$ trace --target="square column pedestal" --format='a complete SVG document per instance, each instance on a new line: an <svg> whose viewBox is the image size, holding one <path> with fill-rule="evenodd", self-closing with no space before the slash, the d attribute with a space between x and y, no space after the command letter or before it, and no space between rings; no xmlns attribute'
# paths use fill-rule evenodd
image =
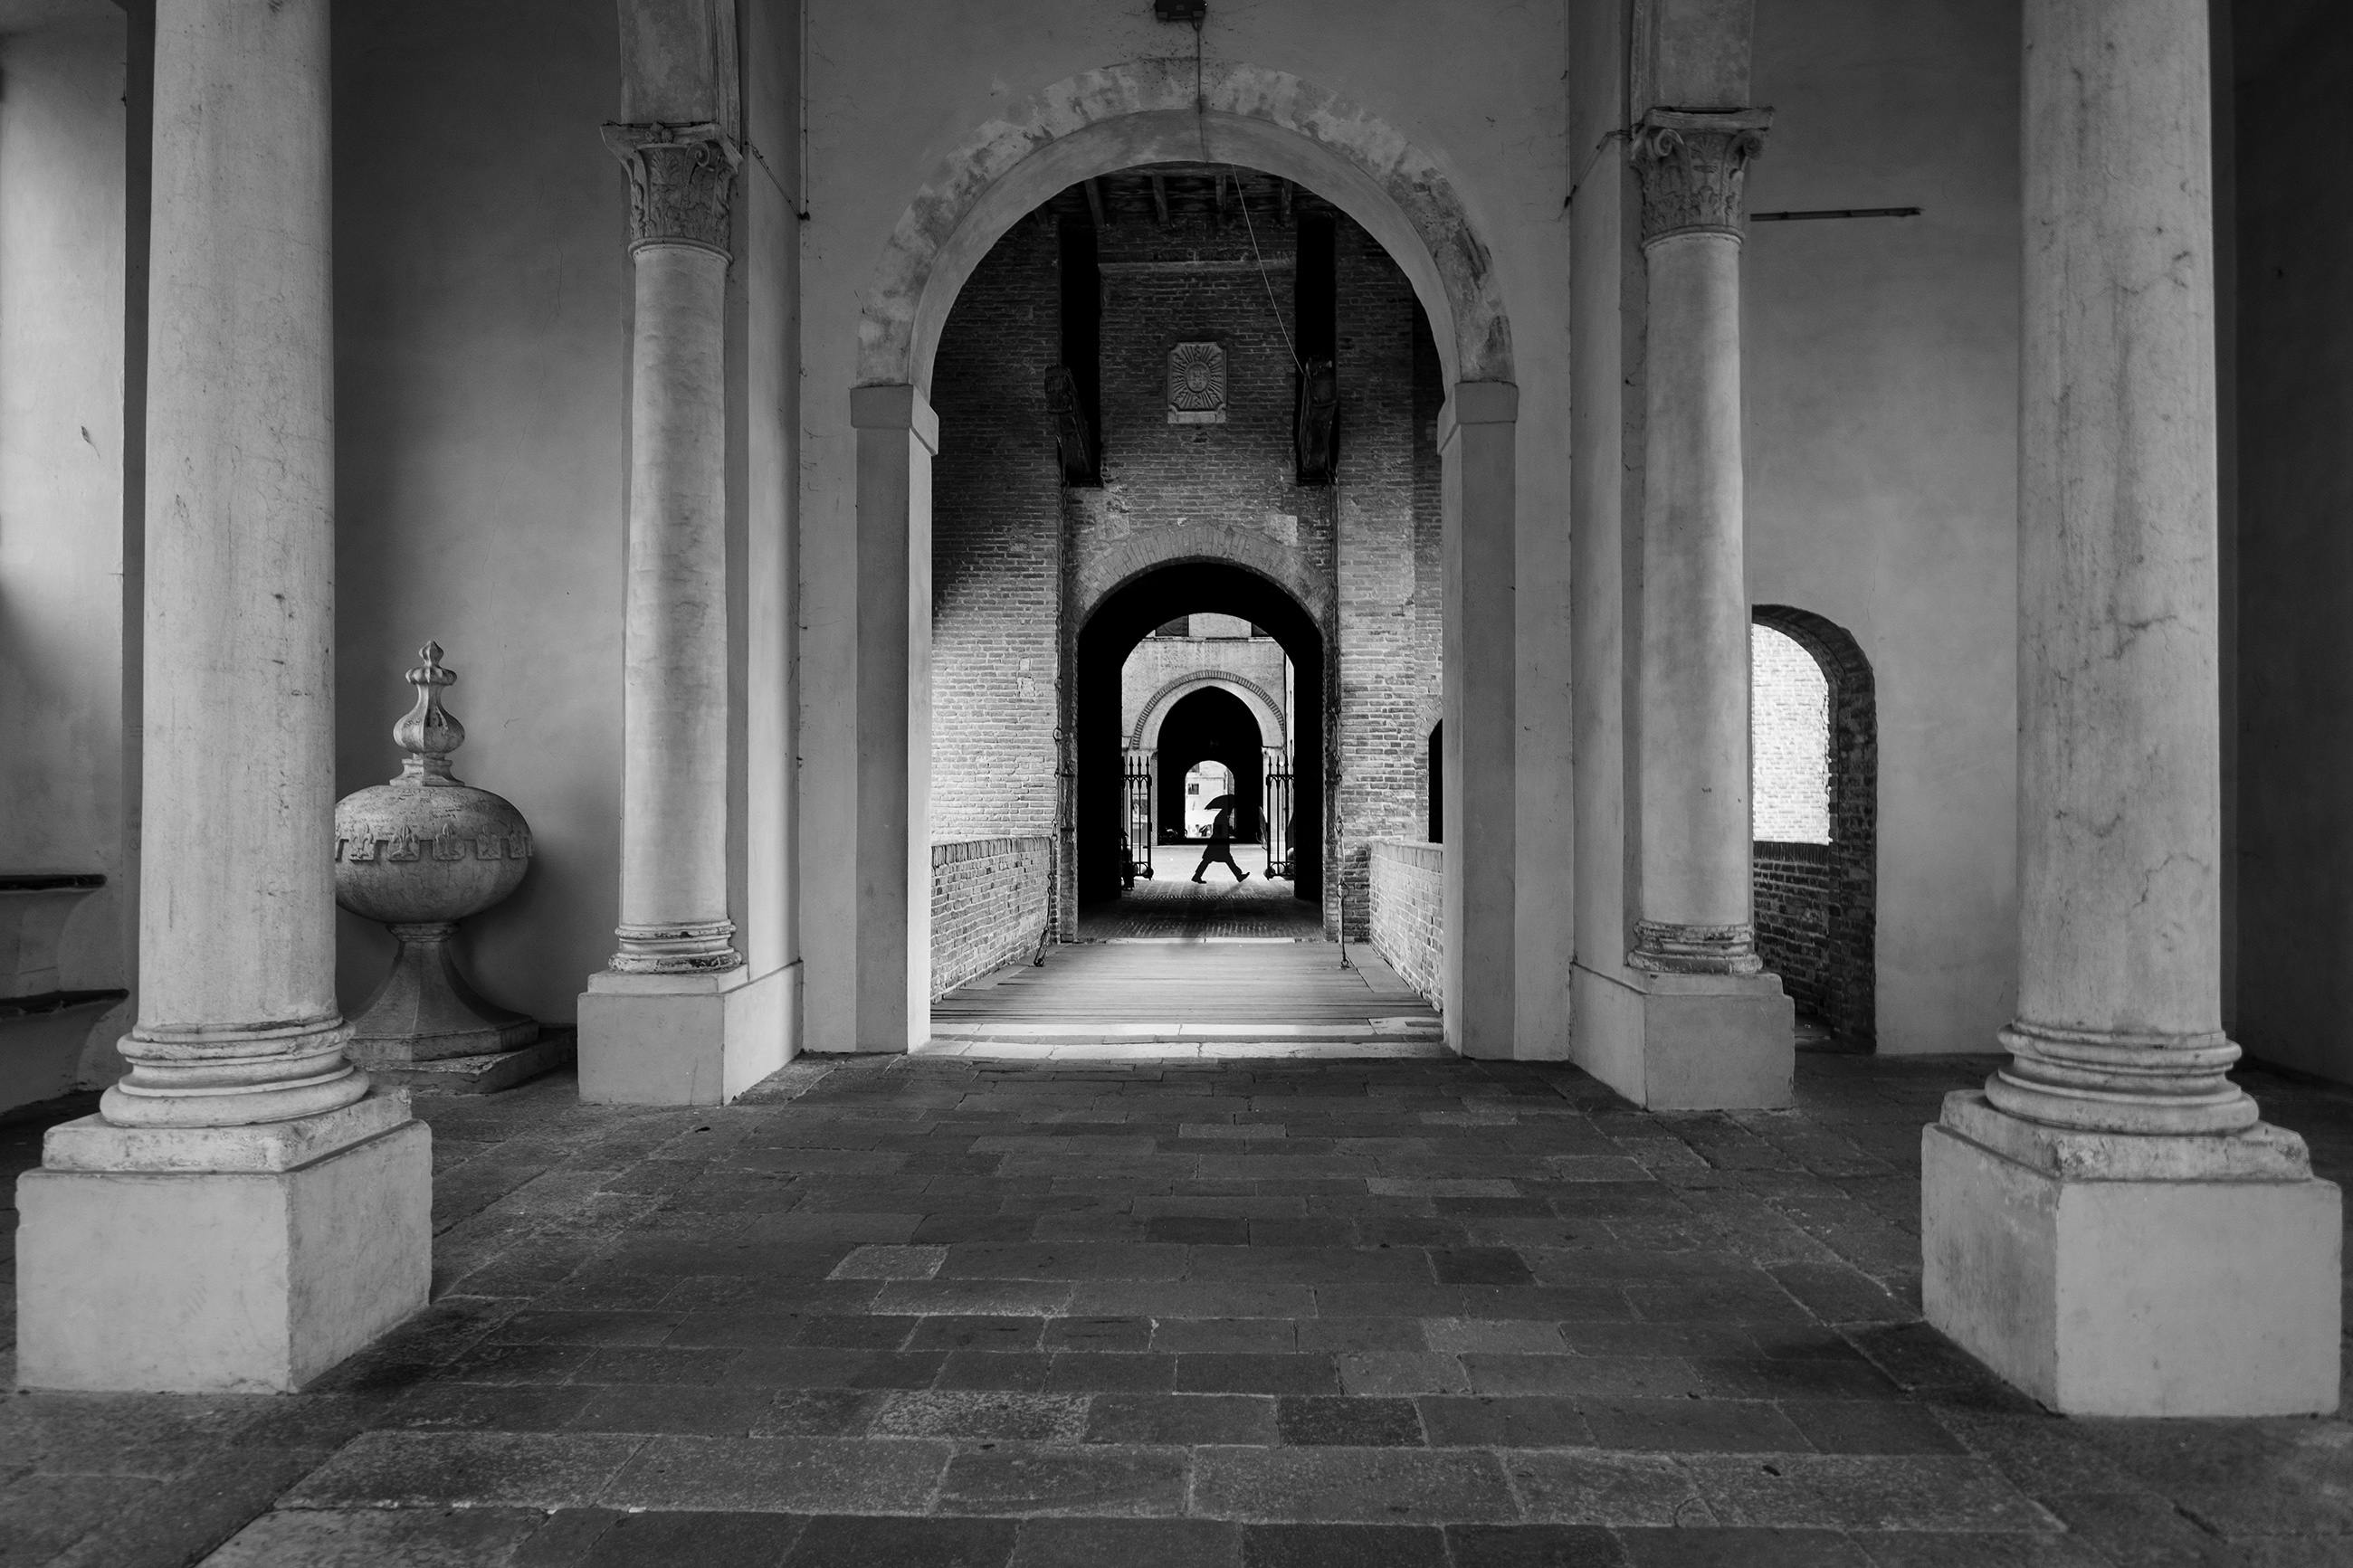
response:
<svg viewBox="0 0 2353 1568"><path fill-rule="evenodd" d="M1774 973L1743 976L1627 972L1620 977L1577 966L1572 972L1572 1060L1637 1105L1656 1110L1780 1110L1793 1104L1794 1004Z"/></svg>
<svg viewBox="0 0 2353 1568"><path fill-rule="evenodd" d="M2336 1184L2312 1177L2301 1139L2266 1124L2229 1135L2166 1137L2069 1131L2026 1121L1994 1109L1978 1090L1949 1095L1941 1121L1925 1130L1923 1150L1924 1306L1929 1321L2012 1384L2059 1412L2086 1415L2238 1416L2331 1413L2339 1397L2341 1195Z"/></svg>
<svg viewBox="0 0 2353 1568"><path fill-rule="evenodd" d="M431 1268L430 1131L410 1117L406 1090L376 1089L360 1101L320 1116L251 1126L174 1130L116 1127L93 1115L50 1129L44 1140L44 1165L18 1177L17 1381L25 1388L172 1392L284 1392L298 1388L380 1336L427 1304Z"/></svg>
<svg viewBox="0 0 2353 1568"><path fill-rule="evenodd" d="M607 971L592 975L578 1004L578 1092L585 1102L639 1105L723 1105L783 1067L792 1058L790 1023L797 1011L795 987L801 970L796 963L751 981L743 967L713 973L624 973Z"/></svg>

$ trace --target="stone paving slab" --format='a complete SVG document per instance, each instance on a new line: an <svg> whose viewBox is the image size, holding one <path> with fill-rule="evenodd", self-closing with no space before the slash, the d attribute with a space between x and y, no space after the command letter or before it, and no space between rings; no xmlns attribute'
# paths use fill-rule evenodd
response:
<svg viewBox="0 0 2353 1568"><path fill-rule="evenodd" d="M1805 1057L1795 1113L1647 1115L1566 1067L1385 1059L1006 1062L956 1058L799 1062L729 1109L643 1111L579 1106L565 1078L423 1108L438 1136L436 1300L423 1314L301 1394L273 1399L19 1394L0 1401L0 1564L487 1564L498 1568L634 1564L1286 1565L2005 1565L2353 1563L2353 1425L2341 1421L2120 1423L2058 1420L2001 1385L1917 1318L1917 1138L1942 1095L1989 1064ZM2353 1095L2254 1075L2269 1115L2307 1135L2324 1173L2353 1168Z"/></svg>

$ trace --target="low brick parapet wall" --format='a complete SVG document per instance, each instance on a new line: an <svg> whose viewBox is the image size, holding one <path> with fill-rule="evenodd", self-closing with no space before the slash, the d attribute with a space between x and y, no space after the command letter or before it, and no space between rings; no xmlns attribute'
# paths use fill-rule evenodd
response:
<svg viewBox="0 0 2353 1568"><path fill-rule="evenodd" d="M1443 1009L1444 933L1443 921L1443 848L1427 843L1377 842L1369 845L1370 927L1372 946L1393 969L1436 1007Z"/></svg>
<svg viewBox="0 0 2353 1568"><path fill-rule="evenodd" d="M1007 964L1033 956L1050 913L1054 857L1053 839L1041 836L974 839L934 844L932 865L932 994L934 999Z"/></svg>

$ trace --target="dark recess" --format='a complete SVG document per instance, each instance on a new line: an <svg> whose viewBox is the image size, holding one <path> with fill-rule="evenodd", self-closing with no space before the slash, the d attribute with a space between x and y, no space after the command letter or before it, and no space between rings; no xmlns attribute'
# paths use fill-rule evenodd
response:
<svg viewBox="0 0 2353 1568"><path fill-rule="evenodd" d="M1103 461L1101 401L1101 285L1096 231L1091 225L1066 217L1059 224L1060 342L1062 367L1067 370L1087 436L1083 459L1065 449L1065 482L1090 487L1100 485Z"/></svg>

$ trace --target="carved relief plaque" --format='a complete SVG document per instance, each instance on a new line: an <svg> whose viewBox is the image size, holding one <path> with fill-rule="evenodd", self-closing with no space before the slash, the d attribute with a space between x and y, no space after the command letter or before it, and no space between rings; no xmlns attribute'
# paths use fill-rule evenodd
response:
<svg viewBox="0 0 2353 1568"><path fill-rule="evenodd" d="M1187 342L1175 345L1169 353L1167 421L1172 424L1221 424L1226 422L1227 383L1225 349L1217 342Z"/></svg>

